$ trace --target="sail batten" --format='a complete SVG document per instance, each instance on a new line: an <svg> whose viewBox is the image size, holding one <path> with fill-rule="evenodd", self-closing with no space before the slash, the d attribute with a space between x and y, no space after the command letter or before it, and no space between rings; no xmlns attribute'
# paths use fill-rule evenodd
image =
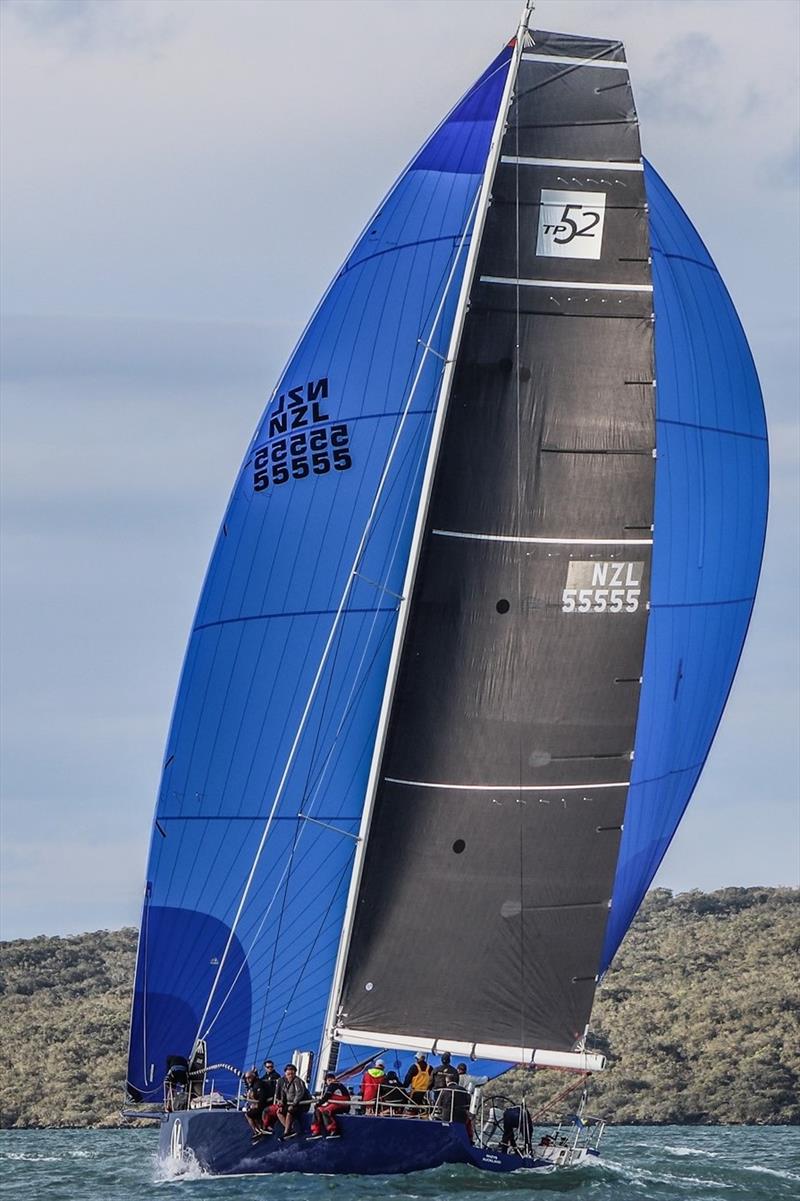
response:
<svg viewBox="0 0 800 1201"><path fill-rule="evenodd" d="M550 791L559 792L573 790L599 789L610 788L615 789L628 787L630 781L582 783L560 783L555 785L537 784L488 784L433 782L429 781L407 780L386 776L383 783L401 785L414 788L452 790L472 792L478 791L497 792L545 792ZM610 758L606 756L590 756L594 758ZM629 759L633 756L629 753L625 758ZM572 756L572 758L585 758L582 756Z"/></svg>
<svg viewBox="0 0 800 1201"><path fill-rule="evenodd" d="M524 165L546 167L554 167L577 168L583 170L639 171L643 171L644 167L642 161L621 161L564 159L523 157L511 155L502 155L501 162L513 165Z"/></svg>
<svg viewBox="0 0 800 1201"><path fill-rule="evenodd" d="M432 529L430 534L438 536L480 541L487 541L522 544L585 545L619 546L632 545L652 545L653 539L609 538L579 537L540 537L521 535L490 534L448 530Z"/></svg>
<svg viewBox="0 0 800 1201"><path fill-rule="evenodd" d="M570 289L598 291L653 292L652 284L626 283L603 281L569 281L546 278L542 279L512 278L492 276L481 276L480 283L519 287Z"/></svg>

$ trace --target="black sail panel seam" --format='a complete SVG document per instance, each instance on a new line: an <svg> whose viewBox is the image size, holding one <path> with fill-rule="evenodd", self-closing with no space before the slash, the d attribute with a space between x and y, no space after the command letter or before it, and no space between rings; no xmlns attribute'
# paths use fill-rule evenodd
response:
<svg viewBox="0 0 800 1201"><path fill-rule="evenodd" d="M645 214L649 211L646 204L606 204L605 209L607 213L612 211L622 213L629 213L634 212ZM493 197L492 203L495 208L516 208L515 201L501 197ZM538 209L540 205L540 200L520 200L519 209ZM627 258L621 257L616 261L625 262L649 263L647 258ZM539 170L553 170L557 168L544 167ZM592 178L586 182L595 182Z"/></svg>
<svg viewBox="0 0 800 1201"><path fill-rule="evenodd" d="M752 604L755 598L753 594L749 596L720 600L676 602L656 602L651 604L652 610L659 609L692 608L722 606L744 604Z"/></svg>
<svg viewBox="0 0 800 1201"><path fill-rule="evenodd" d="M683 255L664 251L654 245L653 250L653 254L667 260L672 260L686 262L699 267L710 272L715 275L720 276L715 264L702 261L691 256Z"/></svg>
<svg viewBox="0 0 800 1201"><path fill-rule="evenodd" d="M639 121L630 119L616 119L605 121L582 121L537 123L525 124L521 123L518 128L522 131L527 131L541 129L575 129L617 127L621 126L625 127L634 126L638 127Z"/></svg>
<svg viewBox="0 0 800 1201"><path fill-rule="evenodd" d="M521 313L526 316L541 316L564 319L571 319L587 321L599 320L604 321L633 321L640 322L647 319L640 314L627 313L571 313L540 309L520 309ZM509 312L512 310L506 310L495 308L493 312ZM474 306L476 312L486 312L491 310L482 310Z"/></svg>
<svg viewBox="0 0 800 1201"><path fill-rule="evenodd" d="M697 430L703 432L710 432L728 436L745 438L766 443L769 439L764 435L754 434L744 431L739 431L697 423L657 417L658 424L675 426Z"/></svg>
<svg viewBox="0 0 800 1201"><path fill-rule="evenodd" d="M652 458L653 447L639 448L595 448L561 447L543 445L539 448L540 453L584 455L621 455L645 457Z"/></svg>
<svg viewBox="0 0 800 1201"><path fill-rule="evenodd" d="M332 609L323 610L308 610L248 615L219 619L215 621L199 624L194 627L192 633L222 626L253 621L264 621L276 619L326 616L335 614L336 610ZM376 607L358 607L348 608L345 612L345 616L359 615L384 612L393 614L396 610L396 606L380 606Z"/></svg>
<svg viewBox="0 0 800 1201"><path fill-rule="evenodd" d="M343 266L337 278L341 278L351 271L379 257L411 249L415 250L421 246L450 241L456 249L461 239L461 233L451 233L425 239L397 244L389 246L365 256L347 263Z"/></svg>

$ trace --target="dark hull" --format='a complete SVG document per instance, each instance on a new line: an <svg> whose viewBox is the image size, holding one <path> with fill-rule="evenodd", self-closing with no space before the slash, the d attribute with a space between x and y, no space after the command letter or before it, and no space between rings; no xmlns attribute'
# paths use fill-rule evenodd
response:
<svg viewBox="0 0 800 1201"><path fill-rule="evenodd" d="M261 1174L297 1171L302 1173L380 1175L414 1172L448 1164L469 1164L487 1171L506 1172L522 1169L552 1171L554 1167L545 1160L506 1155L471 1146L463 1125L402 1118L344 1115L338 1119L343 1137L333 1140L308 1140L309 1122L306 1118L302 1135L285 1141L276 1134L253 1142L250 1128L241 1112L218 1110L198 1110L167 1115L162 1123L158 1156L164 1160L193 1159L204 1171L217 1175Z"/></svg>

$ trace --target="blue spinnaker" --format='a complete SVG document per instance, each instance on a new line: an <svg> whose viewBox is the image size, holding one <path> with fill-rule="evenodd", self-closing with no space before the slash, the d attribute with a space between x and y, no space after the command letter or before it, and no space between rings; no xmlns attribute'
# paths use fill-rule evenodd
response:
<svg viewBox="0 0 800 1201"><path fill-rule="evenodd" d="M654 283L657 447L651 603L632 776L601 971L607 969L670 843L702 770L730 690L752 611L764 545L768 497L768 451L765 416L758 379L745 336L728 292L696 230L655 170L646 163Z"/></svg>
<svg viewBox="0 0 800 1201"><path fill-rule="evenodd" d="M207 1037L209 1061L240 1068L270 1056L282 1062L296 1049L317 1049L339 940L351 867L433 416L465 263L469 232L511 54L506 47L428 141L379 207L325 295L282 375L246 455L216 543L189 642L167 746L152 836L137 964L128 1074L130 1087L145 1096L159 1093L168 1055L189 1055L197 1035ZM313 702L233 936L231 930L300 720L313 691ZM378 502L354 580L351 570L377 496Z"/></svg>

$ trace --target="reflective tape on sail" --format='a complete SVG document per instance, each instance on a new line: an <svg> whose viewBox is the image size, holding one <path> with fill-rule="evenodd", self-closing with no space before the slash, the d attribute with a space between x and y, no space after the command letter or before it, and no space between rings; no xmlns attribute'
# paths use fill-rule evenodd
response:
<svg viewBox="0 0 800 1201"><path fill-rule="evenodd" d="M537 62L555 66L561 65L583 67L628 70L628 65L626 61L612 61L561 55L542 54L533 52L527 52L522 54L522 62Z"/></svg>

